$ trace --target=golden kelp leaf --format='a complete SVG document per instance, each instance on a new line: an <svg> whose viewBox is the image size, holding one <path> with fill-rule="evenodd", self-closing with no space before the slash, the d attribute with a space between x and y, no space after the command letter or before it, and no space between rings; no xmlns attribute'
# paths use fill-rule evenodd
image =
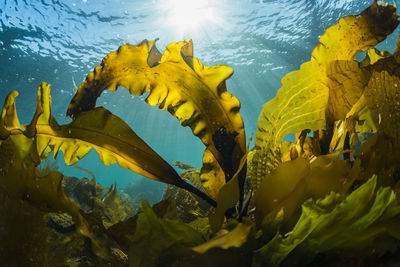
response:
<svg viewBox="0 0 400 267"><path fill-rule="evenodd" d="M375 124L379 133L384 133L393 138L394 146L397 147L400 145L400 78L390 74L386 71L382 71L380 72L373 72L367 87L364 92L365 100L371 112Z"/></svg>
<svg viewBox="0 0 400 267"><path fill-rule="evenodd" d="M290 206L290 210L284 210L285 215L292 212L295 208L295 206L299 200L299 193L302 194L304 190L305 183L303 183L304 179L309 175L310 169L308 161L302 157L297 159L283 163L264 179L254 196L256 211L256 216L258 224L260 224L266 215L273 211L277 212L283 207L285 200L289 203L296 203Z"/></svg>
<svg viewBox="0 0 400 267"><path fill-rule="evenodd" d="M206 148L203 155L203 165L200 172L200 176L201 182L204 188L209 195L217 200L218 194L221 188L225 183L225 176L223 171L219 165L213 154Z"/></svg>
<svg viewBox="0 0 400 267"><path fill-rule="evenodd" d="M15 102L15 98L19 95L17 91L11 91L7 96L4 103L1 115L0 122L0 139L6 139L11 133L11 131L18 129L22 129L16 112Z"/></svg>
<svg viewBox="0 0 400 267"><path fill-rule="evenodd" d="M335 90L328 85L333 82L344 85L350 77L341 77L342 75L354 72L354 80L359 80L358 76L362 75L357 67L357 62L353 61L356 53L376 44L381 41L397 27L398 23L395 11L392 6L382 7L374 4L357 17L353 16L344 17L335 25L327 29L320 39L320 44L314 49L311 61L302 65L300 70L287 74L282 80L282 87L278 92L276 97L265 105L259 119L260 126L258 130L262 133L262 126L270 124L277 130L276 138L278 143L288 133L301 132L296 129L314 129L318 125L324 128L326 101L329 90ZM379 26L383 24L391 29L375 29L375 23ZM313 121L308 123L308 127L302 127L307 119ZM272 132L272 129L264 129L264 132ZM323 103L316 103L315 99L320 101ZM389 17L387 12L393 12ZM331 78L338 79L334 82ZM279 108L275 112L274 108ZM335 75L340 77L331 77Z"/></svg>
<svg viewBox="0 0 400 267"><path fill-rule="evenodd" d="M381 5L375 1L359 15L355 16L349 16L339 19L338 23L328 28L324 34L320 38L320 43L312 53L312 58L320 62L328 62L336 60L354 60L356 52L364 51L384 40L388 35L392 33L399 23L397 19L396 8L391 5Z"/></svg>
<svg viewBox="0 0 400 267"><path fill-rule="evenodd" d="M65 163L69 165L74 164L83 157L93 148L97 151L101 159L105 165L109 165L117 163L122 167L127 168L137 173L149 178L171 184L175 184L181 181L179 176L170 165L166 162L141 139L131 129L126 123L105 109L101 107L91 111L79 114L76 119L67 125L59 126L51 115L50 98L50 86L43 82L39 88L38 96L40 99L40 106L37 108L43 110L43 112L37 121L37 149L42 159L46 158L53 149L53 156L56 157L59 151L63 151Z"/></svg>
<svg viewBox="0 0 400 267"><path fill-rule="evenodd" d="M0 146L3 140L7 139L10 135L11 134L11 130L20 125L16 114L15 103L15 97L19 95L17 91L11 91L7 96L5 100L1 114L0 121Z"/></svg>
<svg viewBox="0 0 400 267"><path fill-rule="evenodd" d="M362 98L360 98L360 106L365 105L370 112L370 119L376 127L377 134L371 137L363 144L359 150L358 155L362 162L362 172L359 179L366 179L374 174L378 175L378 181L380 185L388 186L392 186L396 183L399 170L398 165L398 160L400 156L400 89L400 78L395 74L391 74L385 70L377 71L373 70L369 83L365 90ZM389 71L393 66L388 65Z"/></svg>
<svg viewBox="0 0 400 267"><path fill-rule="evenodd" d="M0 120L0 168L6 168L16 160L20 158L27 167L31 165L36 165L40 163L40 159L38 157L34 143L31 139L24 136L24 134L26 127L20 124L16 111L15 103L15 99L18 95L18 91L12 91L7 96L4 104ZM7 139L13 139L7 143Z"/></svg>
<svg viewBox="0 0 400 267"><path fill-rule="evenodd" d="M359 69L355 56L357 52L364 51L384 40L386 36L392 33L399 23L397 19L396 8L390 5L379 5L375 0L371 5L358 16L348 16L340 19L338 23L328 28L325 33L321 36L319 45L313 50L311 62L316 62L320 67L321 74L320 78L329 90L329 115L334 120L344 119L344 117L353 105L361 95L363 87L368 83L369 76L366 71Z"/></svg>
<svg viewBox="0 0 400 267"><path fill-rule="evenodd" d="M202 244L192 248L195 251L202 254L208 250L215 247L219 247L225 249L232 247L240 247L247 239L247 237L252 227L251 222L244 222L238 224L233 230L223 235L210 240Z"/></svg>
<svg viewBox="0 0 400 267"><path fill-rule="evenodd" d="M326 155L320 156L310 163L310 174L307 178L306 183L306 192L308 192L307 198L311 196L315 199L322 198L327 194L332 191L336 193L346 194L356 177L351 176L351 167L350 163L345 160L339 159L339 155L344 152L340 151L339 152Z"/></svg>
<svg viewBox="0 0 400 267"><path fill-rule="evenodd" d="M352 108L346 116L346 120L350 118L357 119L357 122L355 126L355 131L359 133L373 133L377 132L377 128L374 121L372 117L371 111L368 106L364 95L362 95L359 99L353 106Z"/></svg>
<svg viewBox="0 0 400 267"><path fill-rule="evenodd" d="M217 201L217 205L215 211L215 213L210 215L209 218L211 229L215 232L219 231L224 221L225 213L227 210L235 206L240 199L241 195L239 183L240 175L246 167L248 152L242 157L242 158L238 169L231 179L221 187L218 193Z"/></svg>
<svg viewBox="0 0 400 267"><path fill-rule="evenodd" d="M301 158L283 163L262 181L260 188L255 193L256 219L258 224L264 223L268 223L276 217L278 213L283 209L285 226L289 227L299 219L295 216L300 213L300 205L307 199L311 197L315 199L321 198L332 191L343 194L347 192L356 177L351 175L351 170L350 165L347 161L338 159L341 152L317 157L310 164L308 160Z"/></svg>
<svg viewBox="0 0 400 267"><path fill-rule="evenodd" d="M400 208L393 191L390 187L383 188L378 186L375 175L347 196L338 194L333 192L319 199L309 199L302 204L302 213L297 223L291 230L289 235L276 234L274 238L261 248L256 251L253 262L253 266L299 266L332 266L332 259L334 263L333 266L346 266L349 262L358 261L371 251L372 255L365 258L362 265L369 265L369 260L376 257L376 253L382 255L391 250L396 242L393 238L399 239L398 228ZM324 258L329 255L321 264L321 259L312 260L318 254ZM340 258L338 263L335 258Z"/></svg>
<svg viewBox="0 0 400 267"><path fill-rule="evenodd" d="M321 79L326 79L327 85L329 89L329 115L334 120L343 119L352 106L361 95L364 87L367 83L369 78L368 72L358 68L358 64L355 60L355 55L357 52L364 51L384 40L388 35L392 33L399 23L396 8L390 5L380 5L375 1L358 16L348 16L340 19L338 23L327 29L320 39L320 44L313 51L311 61L317 62L320 66L324 74Z"/></svg>
<svg viewBox="0 0 400 267"><path fill-rule="evenodd" d="M257 122L258 126L258 130L256 134L256 148L261 147L262 143L267 142L265 137L273 137L272 145L277 145L288 133L297 133L304 129L318 130L325 127L325 110L328 99L328 88L322 83L314 78L319 71L317 64L306 63L301 65L300 70L289 73L282 80L282 88L278 90L276 97L265 104Z"/></svg>
<svg viewBox="0 0 400 267"><path fill-rule="evenodd" d="M278 91L276 97L265 104L258 120L258 126L255 145L257 150L254 159L257 166L252 174L254 189L259 185L261 180L278 165L280 156L278 144L288 133L298 133L305 129L315 130L326 129L328 123L344 118L354 104L362 94L362 90L369 80L369 71L361 70L355 60L355 54L377 44L381 41L397 27L398 23L395 8L389 5L383 7L375 2L358 16L348 16L339 20L338 24L330 27L320 39L320 44L313 50L311 61L301 65L300 70L287 74L282 80L282 86Z"/></svg>
<svg viewBox="0 0 400 267"><path fill-rule="evenodd" d="M255 144L256 150L253 160L256 162L254 171L251 175L253 188L256 190L263 179L269 172L277 167L280 162L279 144L283 137L290 133L296 133L300 132L304 129L309 129L315 131L319 129L324 129L326 124L325 117L326 106L328 102L329 90L322 82L315 78L319 76L319 68L317 64L309 62L302 65L299 71L295 71L288 74L282 79L282 88L278 90L276 97L265 104L257 122L257 128Z"/></svg>
<svg viewBox="0 0 400 267"><path fill-rule="evenodd" d="M337 121L334 123L334 127L332 136L329 148L329 153L337 152L341 150L350 155L349 159L353 158L355 150L355 146L358 142L358 138L356 132L361 132L358 130L366 130L368 122L359 119L358 115L356 116L350 116L344 121ZM363 126L359 124L363 124L364 128Z"/></svg>
<svg viewBox="0 0 400 267"><path fill-rule="evenodd" d="M370 73L366 70L360 68L358 62L349 60L350 61L335 61L325 65L326 76L325 83L329 89L329 97L327 109L327 116L328 122L339 120L343 120L351 109L361 96L364 88L367 85Z"/></svg>
<svg viewBox="0 0 400 267"><path fill-rule="evenodd" d="M391 53L387 51L383 50L381 51L375 48L372 48L368 49L366 57L360 63L360 67L367 67L367 66L375 64L376 62L380 60L391 56Z"/></svg>
<svg viewBox="0 0 400 267"><path fill-rule="evenodd" d="M155 41L144 41L138 45L125 45L105 57L100 65L96 67L94 71L88 75L85 81L81 84L68 109L67 115L75 117L81 112L90 110L94 108L97 97L105 90L115 91L119 85L127 88L131 94L140 95L146 92L151 92L145 101L151 105L159 105L159 109L167 109L172 114L179 119L183 126L190 126L194 135L198 136L201 140L213 154L229 178L234 174L245 151L245 136L242 119L239 113L240 102L226 90L225 80L232 75L233 71L230 67L221 65L209 67L204 66L197 58L193 57L193 42L189 39L185 41L169 44L162 56L155 47ZM219 143L221 135L231 137L232 143Z"/></svg>

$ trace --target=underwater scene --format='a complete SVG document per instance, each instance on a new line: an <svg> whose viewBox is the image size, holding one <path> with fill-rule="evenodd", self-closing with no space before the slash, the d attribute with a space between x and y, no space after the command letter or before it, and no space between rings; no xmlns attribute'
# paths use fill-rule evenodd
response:
<svg viewBox="0 0 400 267"><path fill-rule="evenodd" d="M132 266L136 267L171 266L253 266L400 266L400 68L399 1L353 0L163 0L64 0L0 0L0 254L0 266Z"/></svg>

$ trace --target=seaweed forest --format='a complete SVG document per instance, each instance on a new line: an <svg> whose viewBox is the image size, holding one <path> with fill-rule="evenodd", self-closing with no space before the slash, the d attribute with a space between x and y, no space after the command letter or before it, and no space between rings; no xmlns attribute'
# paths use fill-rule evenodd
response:
<svg viewBox="0 0 400 267"><path fill-rule="evenodd" d="M28 125L19 124L15 102L18 92L13 90L7 96L0 116L0 265L11 266L256 266L395 266L400 260L400 38L394 51L380 51L375 47L396 29L399 23L395 6L374 1L371 5L358 15L343 17L322 35L309 60L282 78L282 85L274 98L265 104L258 119L256 136L246 137L238 99L229 93L225 82L233 75L233 68L224 65L204 66L193 54L193 44L191 39L169 44L162 54L156 47L156 40L145 40L136 45L127 44L108 54L78 88L68 107L67 114L73 121L61 126L53 116L50 85L44 82L38 86L36 111ZM180 174L131 129L125 121L95 103L104 90L115 91L120 87L126 88L132 96L147 94L146 103L168 112L192 130L194 136L204 144L203 165L199 168L180 162L173 163L185 171ZM76 165L93 148L105 165L117 164L147 178L168 184L161 201L152 206L142 198L140 207L133 206L115 186L103 189L91 172ZM50 156L63 156L65 163L86 171L93 179L66 177L53 166L43 166ZM362 61L355 58L358 52L364 52ZM292 141L283 141L290 134L295 134ZM250 147L252 137L256 139L254 147Z"/></svg>

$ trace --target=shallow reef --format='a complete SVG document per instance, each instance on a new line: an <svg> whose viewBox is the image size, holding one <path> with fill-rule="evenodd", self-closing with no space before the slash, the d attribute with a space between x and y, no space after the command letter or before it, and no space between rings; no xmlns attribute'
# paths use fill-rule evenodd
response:
<svg viewBox="0 0 400 267"><path fill-rule="evenodd" d="M275 98L265 104L259 117L254 148L247 147L239 100L228 92L225 81L234 73L230 67L221 65L206 67L193 54L193 44L190 39L169 44L163 54L158 51L154 41L144 41L136 45L127 44L106 56L79 87L68 108L67 114L73 122L60 126L51 113L50 85L43 82L38 89L37 108L30 124L23 125L19 123L15 102L18 92L11 91L5 101L0 120L0 261L8 266L298 266L397 266L400 262L400 206L399 202L400 176L400 38L393 53L374 48L396 29L399 23L395 6L374 2L358 15L343 17L323 34L309 61L285 76ZM180 174L145 142L121 119L102 107L96 107L96 100L104 90L116 91L121 85L134 95L149 93L145 101L171 113L204 144L203 165L199 168L180 162L173 163L184 171ZM55 159L61 150L65 163L82 169L75 164L94 148L105 165L117 164L145 177L167 184L162 200L151 205L143 199L137 204L143 190L148 191L139 181L123 191L117 189L116 183L107 189L99 185L89 170L85 170L91 178L79 179L65 176L45 160L52 152ZM282 141L287 134L295 134L295 141ZM355 54L365 51L365 58L357 62Z"/></svg>

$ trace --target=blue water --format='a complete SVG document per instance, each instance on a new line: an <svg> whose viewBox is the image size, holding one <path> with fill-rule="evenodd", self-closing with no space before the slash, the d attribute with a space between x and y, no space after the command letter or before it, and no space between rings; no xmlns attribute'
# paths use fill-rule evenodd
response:
<svg viewBox="0 0 400 267"><path fill-rule="evenodd" d="M73 80L78 86L88 73L99 64L104 56L126 43L136 44L145 39L160 39L156 45L162 52L168 43L193 38L195 56L206 65L225 64L233 67L235 73L227 83L228 90L242 102L241 114L244 119L247 137L256 129L256 122L263 104L274 96L280 85L280 80L286 73L298 69L300 64L309 60L313 49L318 43L318 37L341 17L359 13L370 4L373 0L264 0L252 1L244 0L194 1L201 13L190 14L181 10L189 3L182 1L181 7L175 7L167 0L128 1L120 0L14 0L0 0L0 102L12 90L18 90L20 94L17 100L17 112L22 123L29 123L36 107L36 90L42 80L52 84L52 111L59 124L69 123L65 113L74 91ZM105 92L98 100L96 105L105 107L124 120L150 145L170 163L175 160L185 162L200 167L204 145L192 134L190 129L181 127L178 121L166 111L161 111L146 104L141 97L129 95L125 89L121 88L116 92ZM94 173L98 181L107 187L116 180L120 188L140 176L117 166L104 166L93 150L77 164L82 167L87 168ZM378 47L392 51L398 35L397 31ZM59 158L59 164L66 175L87 176L84 172L63 165ZM395 3L400 7L400 0Z"/></svg>

